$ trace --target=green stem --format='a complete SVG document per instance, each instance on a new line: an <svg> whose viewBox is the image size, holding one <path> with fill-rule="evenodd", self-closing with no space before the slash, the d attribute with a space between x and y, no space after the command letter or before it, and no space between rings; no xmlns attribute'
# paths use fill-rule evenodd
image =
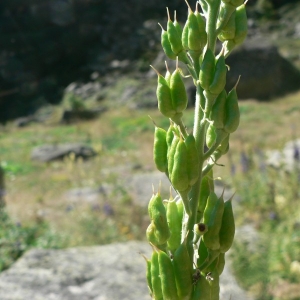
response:
<svg viewBox="0 0 300 300"><path fill-rule="evenodd" d="M221 0L209 0L211 1L207 1L208 5L208 10L207 17L208 15L206 26L206 31L208 35L208 48L210 48L213 52L214 53L215 52L215 48L217 36L216 24Z"/></svg>

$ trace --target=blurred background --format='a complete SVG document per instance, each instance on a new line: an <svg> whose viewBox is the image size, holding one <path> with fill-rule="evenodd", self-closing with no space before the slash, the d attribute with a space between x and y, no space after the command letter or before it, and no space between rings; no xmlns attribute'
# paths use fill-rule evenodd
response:
<svg viewBox="0 0 300 300"><path fill-rule="evenodd" d="M105 244L117 241L145 240L145 230L148 225L147 204L152 192L152 183L157 189L160 179L163 183L164 198L168 198L168 183L162 174L156 172L152 158L153 124L148 115L160 126L166 129L169 121L163 118L156 109L156 74L149 68L150 64L160 71L165 73L165 56L161 49L159 22L166 29L166 6L172 12L176 9L178 21L184 23L188 9L184 1L154 0L143 1L139 0L117 1L109 0L2 0L0 4L0 200L1 207L0 232L0 270L5 270L30 247L57 248ZM257 299L300 299L300 133L300 0L249 0L247 4L249 33L246 42L227 59L229 67L227 90L231 89L240 74L241 80L237 90L240 100L241 126L231 139L230 150L216 171L216 176L222 178L220 185L225 186L229 193L236 191L237 240L231 255L233 269L239 283ZM191 80L185 79L190 104L183 118L189 132L192 128L195 91ZM173 62L168 62L171 69L175 67Z"/></svg>

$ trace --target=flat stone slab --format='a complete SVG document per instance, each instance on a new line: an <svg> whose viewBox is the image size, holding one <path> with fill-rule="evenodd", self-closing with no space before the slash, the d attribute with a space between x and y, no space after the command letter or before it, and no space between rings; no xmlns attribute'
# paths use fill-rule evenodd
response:
<svg viewBox="0 0 300 300"><path fill-rule="evenodd" d="M150 257L152 248L145 242L132 241L125 243L118 243L101 246L72 248L63 250L33 249L29 251L22 257L9 269L0 274L0 300L7 300L150 300L145 278L146 264L140 252ZM251 300L239 287L227 267L221 277L221 299L242 300Z"/></svg>

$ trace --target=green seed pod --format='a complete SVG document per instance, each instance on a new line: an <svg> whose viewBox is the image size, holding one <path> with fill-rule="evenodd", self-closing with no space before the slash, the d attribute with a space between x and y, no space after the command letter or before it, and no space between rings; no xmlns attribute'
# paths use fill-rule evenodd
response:
<svg viewBox="0 0 300 300"><path fill-rule="evenodd" d="M211 172L207 174L207 175L203 177L201 182L200 191L198 210L200 213L201 217L203 216L204 210L206 206L208 195L209 197L210 192L214 190L213 182L213 178L212 169Z"/></svg>
<svg viewBox="0 0 300 300"><path fill-rule="evenodd" d="M177 29L174 24L171 20L170 17L169 12L167 9L168 15L167 29L168 37L171 47L172 51L177 55L183 50L182 42L181 41L181 37Z"/></svg>
<svg viewBox="0 0 300 300"><path fill-rule="evenodd" d="M185 86L178 68L176 68L176 70L172 73L170 81L170 86L172 101L172 105L176 112L180 113L186 109L188 102L187 94L186 91Z"/></svg>
<svg viewBox="0 0 300 300"><path fill-rule="evenodd" d="M214 94L219 95L225 87L226 83L227 68L225 63L225 59L224 55L221 55L218 59L216 63L214 77L212 82L209 88L210 93Z"/></svg>
<svg viewBox="0 0 300 300"><path fill-rule="evenodd" d="M210 123L210 124L207 130L206 135L206 144L208 148L210 148L214 145L216 141L217 135L216 129L213 123Z"/></svg>
<svg viewBox="0 0 300 300"><path fill-rule="evenodd" d="M177 59L176 58L176 54L173 51L171 47L171 46L168 35L167 31L164 30L161 25L162 32L161 35L161 44L164 51L167 57L173 60Z"/></svg>
<svg viewBox="0 0 300 300"><path fill-rule="evenodd" d="M187 150L187 169L189 180L189 185L191 186L195 184L199 177L199 171L200 167L199 162L199 158L198 151L196 147L196 143L193 134L189 134L185 141L185 142Z"/></svg>
<svg viewBox="0 0 300 300"><path fill-rule="evenodd" d="M178 213L179 217L178 217L181 221L182 224L184 212L184 207L182 199L180 198L177 202L176 200L177 210L178 208Z"/></svg>
<svg viewBox="0 0 300 300"><path fill-rule="evenodd" d="M147 240L152 244L157 246L159 245L159 241L158 240L155 233L156 233L156 228L153 221L152 221L147 228L146 233Z"/></svg>
<svg viewBox="0 0 300 300"><path fill-rule="evenodd" d="M172 101L171 90L167 81L163 76L156 71L158 75L158 83L156 91L156 95L158 100L158 108L163 115L169 118L173 117L176 113L172 105Z"/></svg>
<svg viewBox="0 0 300 300"><path fill-rule="evenodd" d="M222 2L233 5L233 6L237 7L243 4L244 2L244 0L222 0Z"/></svg>
<svg viewBox="0 0 300 300"><path fill-rule="evenodd" d="M219 13L217 27L220 28L224 28L227 24L232 14L236 9L236 6L233 5L229 3L224 3L224 1L223 0L220 7L220 11Z"/></svg>
<svg viewBox="0 0 300 300"><path fill-rule="evenodd" d="M203 22L199 23L198 19L194 13L190 10L188 17L188 47L190 50L202 52L202 51L206 44L207 40L207 34L205 31L205 24L203 20L201 21ZM199 13L200 18L202 19Z"/></svg>
<svg viewBox="0 0 300 300"><path fill-rule="evenodd" d="M220 276L223 272L225 265L225 253L220 253L218 258L218 262L216 268L219 275Z"/></svg>
<svg viewBox="0 0 300 300"><path fill-rule="evenodd" d="M172 170L171 177L171 181L174 188L179 191L185 191L189 186L189 180L187 168L187 149L186 145L182 139L180 139L176 148L176 150L174 158L174 164Z"/></svg>
<svg viewBox="0 0 300 300"><path fill-rule="evenodd" d="M180 37L181 39L182 35L182 32L183 30L180 24L177 20L176 15L176 10L174 13L174 25L176 29L178 34Z"/></svg>
<svg viewBox="0 0 300 300"><path fill-rule="evenodd" d="M234 11L231 15L226 25L226 26L223 27L218 37L221 42L226 42L224 41L229 40L234 39L235 35L236 27L235 17L236 15L236 11Z"/></svg>
<svg viewBox="0 0 300 300"><path fill-rule="evenodd" d="M150 296L152 297L153 291L152 285L151 270L151 260L147 259L143 254L143 256L146 262L146 274L147 284Z"/></svg>
<svg viewBox="0 0 300 300"><path fill-rule="evenodd" d="M163 299L166 300L179 300L177 292L176 283L173 265L170 258L165 252L158 250L158 259L160 274L161 283L163 295Z"/></svg>
<svg viewBox="0 0 300 300"><path fill-rule="evenodd" d="M161 245L167 242L167 241L170 236L170 232L167 221L166 214L166 210L161 197L159 193L153 195L149 202L148 207L148 212L151 220L154 224L156 229L155 234L155 235L157 239L157 245Z"/></svg>
<svg viewBox="0 0 300 300"><path fill-rule="evenodd" d="M170 200L167 205L167 220L170 230L170 237L167 242L168 248L171 252L173 254L180 245L181 241L181 232L182 220L180 215L178 211L178 208L175 201L171 201L174 199L170 199Z"/></svg>
<svg viewBox="0 0 300 300"><path fill-rule="evenodd" d="M248 26L246 10L245 6L244 4L237 7L235 20L236 28L234 40L235 45L239 45L243 43L247 35L248 31Z"/></svg>
<svg viewBox="0 0 300 300"><path fill-rule="evenodd" d="M168 170L169 176L171 179L171 175L173 171L173 168L175 159L175 155L176 149L180 139L175 135L174 134L173 140L171 145L168 149L167 157L168 163Z"/></svg>
<svg viewBox="0 0 300 300"><path fill-rule="evenodd" d="M211 273L210 277L213 279L210 281L211 291L211 300L219 300L220 289L219 276L218 272L216 269Z"/></svg>
<svg viewBox="0 0 300 300"><path fill-rule="evenodd" d="M209 283L204 276L200 276L199 280L197 282L193 292L191 300L197 300L201 299L206 300L210 300L211 298L211 287Z"/></svg>
<svg viewBox="0 0 300 300"><path fill-rule="evenodd" d="M218 255L219 255L218 252L215 252L210 250L206 247L202 237L200 240L198 251L198 255L197 264L198 268L202 268L201 271L201 272L205 273L210 271L216 267L216 263L215 261ZM204 264L206 266L203 268Z"/></svg>
<svg viewBox="0 0 300 300"><path fill-rule="evenodd" d="M204 48L207 43L207 39L206 26L205 22L203 18L199 12L198 11L198 6L196 6L195 16L196 16L198 23L200 32L198 37L201 47L200 46L200 51L202 52Z"/></svg>
<svg viewBox="0 0 300 300"><path fill-rule="evenodd" d="M225 115L224 130L229 133L233 133L238 128L240 120L240 115L238 103L238 98L236 90L237 83L235 86L228 94L225 105Z"/></svg>
<svg viewBox="0 0 300 300"><path fill-rule="evenodd" d="M166 140L168 148L169 151L169 147L170 148L175 134L177 134L177 131L173 123L172 121L168 129L166 136Z"/></svg>
<svg viewBox="0 0 300 300"><path fill-rule="evenodd" d="M167 144L166 139L167 132L163 129L158 127L155 127L154 139L154 143L153 154L155 164L158 170L162 172L166 172L167 170L167 163L168 165L167 158L167 152L168 148Z"/></svg>
<svg viewBox="0 0 300 300"><path fill-rule="evenodd" d="M229 150L229 142L230 134L228 134L224 131L222 129L222 134L226 134L226 136L223 140L218 148L218 150L223 154L221 155L225 155Z"/></svg>
<svg viewBox="0 0 300 300"><path fill-rule="evenodd" d="M211 250L218 250L220 247L219 233L221 225L224 208L224 201L222 195L219 199L214 192L210 192L204 212L203 219L203 223L207 224L208 230L203 236L203 240L207 248Z"/></svg>
<svg viewBox="0 0 300 300"><path fill-rule="evenodd" d="M211 119L213 122L215 128L218 129L222 129L224 128L225 112L225 106L227 95L226 91L224 89L218 96L215 101L212 107L211 115Z"/></svg>
<svg viewBox="0 0 300 300"><path fill-rule="evenodd" d="M233 242L235 233L235 224L233 212L232 207L231 199L227 201L226 201L224 205L224 210L219 236L220 234L220 251L223 253L227 252L230 248Z"/></svg>
<svg viewBox="0 0 300 300"><path fill-rule="evenodd" d="M183 47L185 50L189 50L188 40L189 26L189 21L188 18L183 28L182 35L182 43Z"/></svg>
<svg viewBox="0 0 300 300"><path fill-rule="evenodd" d="M192 280L193 270L185 240L178 248L174 254L173 259L173 264L176 282L178 297L179 295L179 299L185 299L189 300L192 293L193 282Z"/></svg>
<svg viewBox="0 0 300 300"><path fill-rule="evenodd" d="M156 300L156 299L160 300L164 300L162 290L160 275L159 269L158 254L156 251L153 251L151 261L151 278L153 297Z"/></svg>
<svg viewBox="0 0 300 300"><path fill-rule="evenodd" d="M215 58L213 53L210 48L208 48L205 53L203 59L200 69L199 78L200 86L205 90L209 90L209 88L211 84L213 81L215 69Z"/></svg>

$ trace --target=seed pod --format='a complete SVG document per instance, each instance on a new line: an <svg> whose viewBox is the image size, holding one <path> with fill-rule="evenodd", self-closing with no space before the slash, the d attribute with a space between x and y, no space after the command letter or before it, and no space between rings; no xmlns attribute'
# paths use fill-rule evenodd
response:
<svg viewBox="0 0 300 300"><path fill-rule="evenodd" d="M235 20L236 28L234 40L235 45L239 45L244 42L248 32L248 27L247 16L246 11L245 4L244 4L237 7Z"/></svg>
<svg viewBox="0 0 300 300"><path fill-rule="evenodd" d="M176 113L172 105L171 89L170 88L168 83L166 79L154 69L157 73L158 77L158 83L156 91L156 95L158 100L158 108L163 115L169 118L173 117Z"/></svg>
<svg viewBox="0 0 300 300"><path fill-rule="evenodd" d="M188 18L183 28L182 35L182 43L183 47L185 50L189 50L188 40L189 26L189 21Z"/></svg>
<svg viewBox="0 0 300 300"><path fill-rule="evenodd" d="M155 127L154 139L154 143L153 154L155 164L158 170L162 172L166 172L167 170L167 163L168 165L167 158L167 152L168 148L166 140L166 136L167 132L163 129L158 127Z"/></svg>
<svg viewBox="0 0 300 300"><path fill-rule="evenodd" d="M176 70L172 73L170 81L170 86L172 101L172 105L176 112L180 113L186 109L188 102L187 94L186 91L185 86L184 84L178 68L176 68Z"/></svg>
<svg viewBox="0 0 300 300"><path fill-rule="evenodd" d="M167 29L168 37L171 47L172 51L177 55L183 50L182 42L181 41L181 37L178 32L173 22L171 21L168 9L167 10L168 16Z"/></svg>
<svg viewBox="0 0 300 300"><path fill-rule="evenodd" d="M205 31L205 24L203 21L201 24L198 22L198 18L196 16L191 10L189 10L188 21L188 47L190 50L197 51L201 52L203 49L206 43L207 39L207 35Z"/></svg>
<svg viewBox="0 0 300 300"><path fill-rule="evenodd" d="M173 140L171 145L168 149L167 157L168 163L168 170L170 179L173 171L173 169L175 158L176 149L180 139L175 135L174 134Z"/></svg>
<svg viewBox="0 0 300 300"><path fill-rule="evenodd" d="M179 300L177 292L174 270L170 257L164 252L160 250L158 250L158 254L159 272L164 300Z"/></svg>
<svg viewBox="0 0 300 300"><path fill-rule="evenodd" d="M211 273L210 277L213 279L210 281L211 291L211 300L219 300L220 288L219 279L219 275L217 270L216 269Z"/></svg>
<svg viewBox="0 0 300 300"><path fill-rule="evenodd" d="M223 3L226 1L222 1L221 3L217 26L218 28L222 28L226 26L232 14L236 9L236 6L233 5L229 3Z"/></svg>
<svg viewBox="0 0 300 300"><path fill-rule="evenodd" d="M210 124L207 130L206 135L206 144L208 148L210 148L214 145L216 141L217 135L216 129L213 123L210 123Z"/></svg>
<svg viewBox="0 0 300 300"><path fill-rule="evenodd" d="M208 229L207 228L206 224L202 223L198 223L194 225L194 232L197 236L201 236L205 233L206 233Z"/></svg>
<svg viewBox="0 0 300 300"><path fill-rule="evenodd" d="M167 242L168 238L170 237L170 233L167 221L166 214L166 210L161 197L159 193L153 195L149 202L148 207L148 211L151 221L154 223L156 231L155 232L155 237L156 235L158 245L161 245Z"/></svg>
<svg viewBox="0 0 300 300"><path fill-rule="evenodd" d="M151 272L151 260L147 259L143 254L143 256L146 262L146 276L148 289L151 297L152 297L153 291L152 285Z"/></svg>
<svg viewBox="0 0 300 300"><path fill-rule="evenodd" d="M238 128L240 120L240 115L238 103L238 97L236 91L236 89L237 83L232 90L228 93L225 104L225 115L224 130L229 133L233 133Z"/></svg>
<svg viewBox="0 0 300 300"><path fill-rule="evenodd" d="M210 187L209 180L210 182L209 175L203 176L200 188L200 195L199 200L198 211L200 215L200 217L202 217L204 212L205 206L206 208L207 199L210 193Z"/></svg>
<svg viewBox="0 0 300 300"><path fill-rule="evenodd" d="M190 299L190 297L192 293L192 289L193 285L192 278L193 270L191 262L186 244L186 240L184 240L184 241L178 248L175 252L173 258L173 264L176 282L178 297L179 295L179 299Z"/></svg>
<svg viewBox="0 0 300 300"><path fill-rule="evenodd" d="M210 192L204 212L203 218L203 222L208 225L208 230L203 236L203 240L207 248L211 250L218 250L220 247L219 233L221 225L224 208L224 201L222 195L219 199L214 192Z"/></svg>
<svg viewBox="0 0 300 300"><path fill-rule="evenodd" d="M156 228L153 221L152 221L147 228L146 233L147 240L152 244L156 246L159 246L159 242L156 236Z"/></svg>
<svg viewBox="0 0 300 300"><path fill-rule="evenodd" d="M209 88L212 82L214 77L215 65L215 58L213 53L209 47L205 52L202 63L200 68L199 77L200 86L205 90L209 90Z"/></svg>
<svg viewBox="0 0 300 300"><path fill-rule="evenodd" d="M161 44L164 51L167 57L173 60L177 59L176 58L176 54L173 51L171 47L171 46L168 35L167 30L166 32L160 24L162 30L161 35Z"/></svg>
<svg viewBox="0 0 300 300"><path fill-rule="evenodd" d="M229 150L229 142L230 134L228 134L224 131L222 129L222 133L225 134L226 134L226 136L223 140L218 148L218 150L223 154L221 155L225 155Z"/></svg>
<svg viewBox="0 0 300 300"><path fill-rule="evenodd" d="M167 219L168 225L170 229L170 237L167 242L168 248L171 252L173 254L180 245L181 241L181 230L182 220L180 215L178 211L178 208L175 201L171 201L174 199L170 199L170 200L167 205Z"/></svg>
<svg viewBox="0 0 300 300"><path fill-rule="evenodd" d="M210 93L218 95L219 94L220 94L225 87L226 83L227 68L225 63L225 59L224 55L220 55L216 63L214 77L212 82L209 88Z"/></svg>
<svg viewBox="0 0 300 300"><path fill-rule="evenodd" d="M162 290L160 275L159 270L158 253L155 251L153 251L151 261L151 281L152 285L153 297L155 299L164 300Z"/></svg>
<svg viewBox="0 0 300 300"><path fill-rule="evenodd" d="M224 128L225 110L225 106L227 95L227 94L225 90L223 90L218 96L215 101L215 102L212 107L211 116L211 120L215 123L213 123L215 128L217 129L221 129Z"/></svg>
<svg viewBox="0 0 300 300"><path fill-rule="evenodd" d="M177 201L176 202L176 203L178 211L178 216L180 217L178 217L181 221L182 224L184 212L184 207L182 199L181 198Z"/></svg>
<svg viewBox="0 0 300 300"><path fill-rule="evenodd" d="M200 166L199 165L199 160L198 151L196 147L196 143L193 134L189 134L185 141L185 142L187 150L187 169L189 180L189 185L191 186L195 184L198 179Z"/></svg>
<svg viewBox="0 0 300 300"><path fill-rule="evenodd" d="M187 150L186 145L182 139L178 142L174 158L174 164L172 170L171 177L171 181L174 188L179 191L185 191L189 186L189 179L187 169Z"/></svg>
<svg viewBox="0 0 300 300"><path fill-rule="evenodd" d="M220 253L218 258L218 262L216 268L219 275L220 276L223 272L225 265L225 253Z"/></svg>
<svg viewBox="0 0 300 300"><path fill-rule="evenodd" d="M169 149L171 146L175 133L176 130L173 122L171 122L166 135L166 140L168 148L168 152L169 150Z"/></svg>
<svg viewBox="0 0 300 300"><path fill-rule="evenodd" d="M198 6L196 6L195 16L196 16L198 23L200 32L198 37L201 47L200 46L201 52L202 52L207 42L207 38L206 27L205 21L204 21L202 16L201 15L198 11Z"/></svg>
<svg viewBox="0 0 300 300"><path fill-rule="evenodd" d="M235 224L233 212L232 207L232 202L230 198L229 200L225 202L224 206L224 210L222 220L219 236L220 236L220 251L223 253L227 252L230 248L233 242L235 233Z"/></svg>
<svg viewBox="0 0 300 300"><path fill-rule="evenodd" d="M236 11L234 11L231 15L226 25L226 26L223 27L219 35L218 36L219 40L223 42L227 40L229 40L234 39L236 30L236 20L235 22Z"/></svg>
<svg viewBox="0 0 300 300"><path fill-rule="evenodd" d="M204 276L200 276L199 280L197 282L193 292L191 300L197 300L201 299L206 300L210 300L211 298L211 287L209 283Z"/></svg>
<svg viewBox="0 0 300 300"><path fill-rule="evenodd" d="M174 13L174 25L176 29L178 34L180 37L181 39L183 29L182 28L180 24L177 20L176 15L176 10Z"/></svg>

